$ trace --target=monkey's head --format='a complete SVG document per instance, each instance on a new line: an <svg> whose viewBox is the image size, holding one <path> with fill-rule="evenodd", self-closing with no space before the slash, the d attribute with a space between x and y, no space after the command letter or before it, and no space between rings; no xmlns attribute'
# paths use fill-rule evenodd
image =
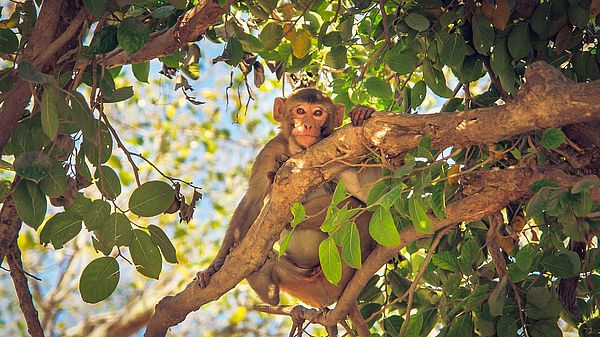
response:
<svg viewBox="0 0 600 337"><path fill-rule="evenodd" d="M274 119L281 123L282 132L287 136L289 141L298 145L302 149L308 148L322 139L330 135L336 127L340 126L343 120L345 108L343 104L337 104L332 101L330 97L318 90L313 88L304 88L296 91L286 98L275 98L273 112Z"/></svg>

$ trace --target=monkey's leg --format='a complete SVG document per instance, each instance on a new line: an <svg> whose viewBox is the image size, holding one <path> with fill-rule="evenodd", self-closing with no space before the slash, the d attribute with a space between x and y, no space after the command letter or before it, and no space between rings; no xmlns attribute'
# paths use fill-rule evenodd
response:
<svg viewBox="0 0 600 337"><path fill-rule="evenodd" d="M265 262L262 266L247 277L247 279L251 287L259 296L263 301L271 305L277 305L279 302L279 286L274 278L274 267L276 262L276 257L274 252L270 253Z"/></svg>

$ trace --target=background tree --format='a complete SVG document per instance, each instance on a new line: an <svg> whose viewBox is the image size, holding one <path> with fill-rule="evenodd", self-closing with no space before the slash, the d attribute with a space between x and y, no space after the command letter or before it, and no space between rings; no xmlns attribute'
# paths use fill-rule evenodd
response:
<svg viewBox="0 0 600 337"><path fill-rule="evenodd" d="M180 258L171 240L182 226L153 226L146 218L177 211L181 220L190 220L199 195L198 186L165 172L172 159L154 166L154 174L142 175L139 167L149 154L129 148L122 139L127 119L108 109L111 103L128 100L135 105L134 88L119 80L120 66L130 63L137 82L147 82L153 58L162 62L161 74L171 79L190 104L203 104L191 94L190 80L200 77L198 61L202 53L196 41L205 38L221 45L224 51L212 61L231 65L231 84L239 102L243 88L249 103L254 95L248 77L259 87L265 80L265 66L293 86L316 85L333 90L335 100L347 105L366 104L396 113L376 116L361 128L344 128L298 157L307 167L292 174L293 163L285 164L275 182L272 198L261 223L254 226L205 290L190 284L179 295L161 300L145 334L157 337L205 303L229 291L262 261L284 225L291 220L290 207L308 192L349 164L361 163L368 157L391 174L374 189L365 211L385 214L374 229L394 234L369 256L332 312L314 318L314 311L304 310L300 316L328 326L344 319L350 304L357 299L374 332L392 335L426 336L434 330L445 336L561 335L560 322L564 330L577 329L584 336L599 331L597 253L599 149L598 126L600 115L598 76L597 1L411 1L247 1L242 3L203 1L60 1L13 3L11 15L1 21L0 142L3 169L8 170L0 216L0 256L6 257L30 335L41 336L44 332L28 288L18 241L22 221L37 231L41 242L58 250L67 245L105 254L90 262L79 275L63 274L78 280L81 297L88 303L101 302L116 290L123 265L132 262L140 274L158 279L165 260L173 264ZM177 127L161 134L157 164L165 145L182 137ZM120 162L112 158L114 144L122 150L129 168L119 171ZM416 115L428 105L440 103L442 114ZM120 196L128 180L137 186L129 196ZM47 199L57 208L47 220ZM202 139L206 154L217 144ZM183 153L175 162L192 160Z"/></svg>

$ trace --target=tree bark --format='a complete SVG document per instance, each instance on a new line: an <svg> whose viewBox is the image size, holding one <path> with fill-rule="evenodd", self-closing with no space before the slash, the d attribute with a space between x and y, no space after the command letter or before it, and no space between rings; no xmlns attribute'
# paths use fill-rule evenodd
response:
<svg viewBox="0 0 600 337"><path fill-rule="evenodd" d="M269 202L244 239L230 254L221 269L211 277L211 281L207 288L201 289L192 281L177 295L163 298L158 304L145 333L147 337L165 336L168 328L184 320L188 314L229 291L263 262L282 229L291 219L290 209L294 202L300 201L309 191L319 186L345 168L345 164L334 159L342 157L344 162L357 162L376 148L386 154L400 154L415 148L424 135L430 135L434 148L492 143L520 134L538 129L600 120L600 105L596 102L600 91L600 81L577 84L565 79L558 70L544 63L534 63L529 66L526 72L527 83L515 100L505 105L472 110L466 112L419 115L376 114L361 127L346 127L339 130L326 139L287 161L277 174ZM436 221L436 230L450 223L479 219L525 194L532 179L546 175L529 169L482 173L481 186L475 184L471 195L451 206L445 219ZM346 316L348 304L354 300L368 278L388 260L391 252L397 253L401 246L390 249L379 247L369 257L338 303L339 310L335 309L327 317L329 325ZM419 234L408 228L401 234L403 245L414 240ZM490 206L488 196L499 200ZM480 204L475 201L483 197L486 204ZM501 199L498 193L504 193Z"/></svg>
<svg viewBox="0 0 600 337"><path fill-rule="evenodd" d="M105 60L100 63L110 68L126 64L131 64L140 63L170 54L189 43L197 40L206 30L209 27L226 13L233 0L228 0L221 6L217 0L202 0L195 7L184 14L175 25L146 43L141 50L132 55L128 55L123 49L119 49L109 54Z"/></svg>

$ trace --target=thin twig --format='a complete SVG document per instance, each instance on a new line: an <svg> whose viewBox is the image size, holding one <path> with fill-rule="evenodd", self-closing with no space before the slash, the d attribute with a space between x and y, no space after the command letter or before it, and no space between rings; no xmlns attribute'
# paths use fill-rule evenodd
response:
<svg viewBox="0 0 600 337"><path fill-rule="evenodd" d="M455 87L452 93L452 95L443 105L440 110L440 112L446 112L446 110L449 106L452 101L456 96L460 90L462 86L462 83L459 82Z"/></svg>
<svg viewBox="0 0 600 337"><path fill-rule="evenodd" d="M201 189L201 187L195 185L191 182L186 181L181 179L169 176L164 173L155 165L149 160L143 156L141 154L137 153L130 152L131 155L142 159L151 166L160 174L165 178L169 180L173 183L178 182L180 182L195 189Z"/></svg>
<svg viewBox="0 0 600 337"><path fill-rule="evenodd" d="M106 124L117 143L119 148L123 151L131 165L133 170L137 185L140 186L141 184L139 173L139 169L133 160L132 154L125 146L122 142L116 131L109 121L106 115L103 113L103 117L105 124Z"/></svg>
<svg viewBox="0 0 600 337"><path fill-rule="evenodd" d="M391 38L389 30L388 21L388 17L385 8L385 0L380 0L379 2L381 14L382 14L382 21L384 32L386 42L387 46L391 48Z"/></svg>
<svg viewBox="0 0 600 337"><path fill-rule="evenodd" d="M406 330L409 324L410 320L410 312L412 308L414 298L414 294L419 281L424 274L427 267L431 260L434 253L442 238L453 226L448 226L439 231L434 240L430 246L427 254L422 265L410 286L403 296L404 297L408 292L408 299L407 306L405 312L406 317L403 325L399 334L399 337L403 337Z"/></svg>

